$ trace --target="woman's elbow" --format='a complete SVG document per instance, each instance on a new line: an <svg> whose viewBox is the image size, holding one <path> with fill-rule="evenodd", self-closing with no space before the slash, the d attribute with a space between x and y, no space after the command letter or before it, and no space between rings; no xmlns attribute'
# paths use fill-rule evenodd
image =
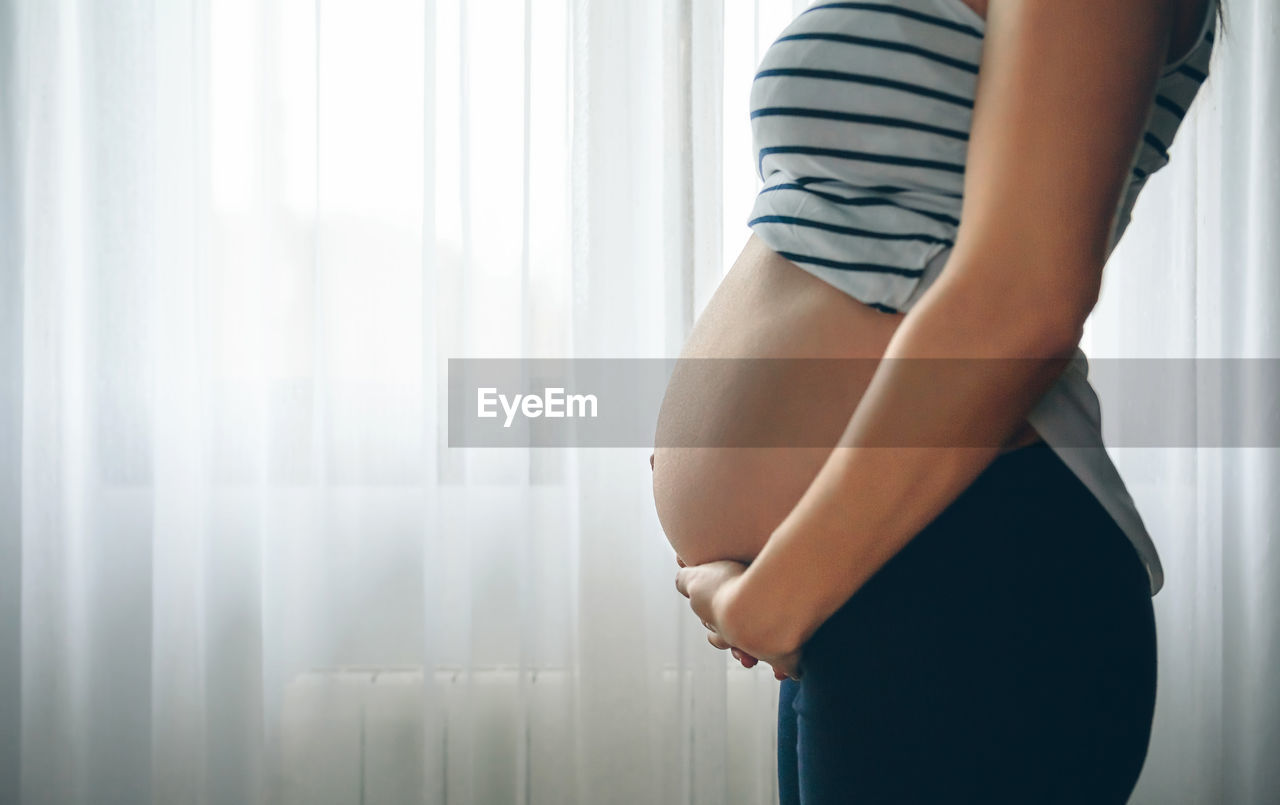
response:
<svg viewBox="0 0 1280 805"><path fill-rule="evenodd" d="M999 257L990 257L981 266L958 270L950 277L946 293L957 310L980 326L996 351L1013 350L1031 357L1055 357L1072 352L1083 336L1083 327L1099 298L1101 267L1053 259L1007 261L1003 266ZM1053 271L1038 269L1037 264L1053 266Z"/></svg>

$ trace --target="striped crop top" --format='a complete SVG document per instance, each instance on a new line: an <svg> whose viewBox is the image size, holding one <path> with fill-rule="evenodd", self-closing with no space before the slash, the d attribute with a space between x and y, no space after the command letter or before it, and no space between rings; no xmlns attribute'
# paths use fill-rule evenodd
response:
<svg viewBox="0 0 1280 805"><path fill-rule="evenodd" d="M959 228L969 131L986 21L961 0L889 0L885 2L818 2L796 16L766 51L751 86L750 111L757 170L762 183L747 224L771 248L805 270L872 307L893 313L908 311L943 270ZM1078 348L1069 366L1027 417L1029 422L1098 499L1132 541L1148 571L1153 596L1164 583L1159 557L1141 518L1102 441L1100 409L1083 351ZM1142 138L1135 145L1130 178L1116 213L1108 257L1126 229L1137 198L1148 177L1169 162L1168 147L1207 74L1214 40L1217 0L1210 0L1194 45L1160 74Z"/></svg>

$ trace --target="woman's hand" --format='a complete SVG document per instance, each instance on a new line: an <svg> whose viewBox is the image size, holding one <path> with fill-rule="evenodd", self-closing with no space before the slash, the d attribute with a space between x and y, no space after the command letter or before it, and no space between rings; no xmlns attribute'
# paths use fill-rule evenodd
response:
<svg viewBox="0 0 1280 805"><path fill-rule="evenodd" d="M732 655L746 668L752 668L760 661L755 657L730 644L704 620L702 620L703 626L708 629L708 642L718 649L731 651ZM682 569L688 565L677 555L677 563Z"/></svg>
<svg viewBox="0 0 1280 805"><path fill-rule="evenodd" d="M784 655L773 657L767 660L774 670L775 678L781 681L789 677L799 680L801 674L800 667L801 653L797 651ZM709 631L708 640L713 646L722 649L730 649L734 657L740 661L745 668L750 668L759 662L759 659L736 647L731 646L726 642L714 631Z"/></svg>
<svg viewBox="0 0 1280 805"><path fill-rule="evenodd" d="M732 595L735 582L746 568L744 564L728 559L689 567L677 556L677 562L681 569L677 574L676 582L677 590L690 599L690 605L708 631L708 643L719 649L728 649L747 669L755 666L761 658L773 667L775 678L781 680L789 677L800 679L800 652L758 658L731 644L718 624L722 623L724 603Z"/></svg>

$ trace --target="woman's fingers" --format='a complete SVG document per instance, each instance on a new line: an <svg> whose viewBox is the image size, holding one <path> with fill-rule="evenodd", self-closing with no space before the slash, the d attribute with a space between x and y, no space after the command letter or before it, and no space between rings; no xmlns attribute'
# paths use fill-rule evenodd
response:
<svg viewBox="0 0 1280 805"><path fill-rule="evenodd" d="M802 678L801 653L797 651L780 657L772 658L769 661L775 672L775 678L781 680L788 677L798 680Z"/></svg>
<svg viewBox="0 0 1280 805"><path fill-rule="evenodd" d="M693 573L686 568L683 568L676 573L676 590L686 598L691 598L688 588L689 581Z"/></svg>
<svg viewBox="0 0 1280 805"><path fill-rule="evenodd" d="M758 663L758 659L736 647L732 646L717 633L710 630L708 632L708 642L714 647L721 650L729 650L734 658L740 662L746 668L751 668Z"/></svg>
<svg viewBox="0 0 1280 805"><path fill-rule="evenodd" d="M746 668L751 668L758 663L758 659L736 647L731 645L718 634L709 628L707 638L709 643L714 647L721 650L730 650L733 657L737 660Z"/></svg>

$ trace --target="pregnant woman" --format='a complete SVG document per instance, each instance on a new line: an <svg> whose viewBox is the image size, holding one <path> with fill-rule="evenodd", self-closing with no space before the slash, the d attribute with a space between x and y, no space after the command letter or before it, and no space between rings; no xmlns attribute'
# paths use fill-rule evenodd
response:
<svg viewBox="0 0 1280 805"><path fill-rule="evenodd" d="M679 560L676 582L717 648L730 649L747 665L766 661L780 678L778 756L782 803L1113 803L1127 800L1146 757L1155 698L1156 640L1151 598L1162 583L1160 559L1102 442L1099 411L1079 342L1108 261L1147 177L1169 161L1167 149L1207 73L1218 13L1216 0L912 0L818 2L797 17L766 52L752 86L751 121L763 186L750 217L751 237L693 329L663 401L651 463L658 516Z"/></svg>

